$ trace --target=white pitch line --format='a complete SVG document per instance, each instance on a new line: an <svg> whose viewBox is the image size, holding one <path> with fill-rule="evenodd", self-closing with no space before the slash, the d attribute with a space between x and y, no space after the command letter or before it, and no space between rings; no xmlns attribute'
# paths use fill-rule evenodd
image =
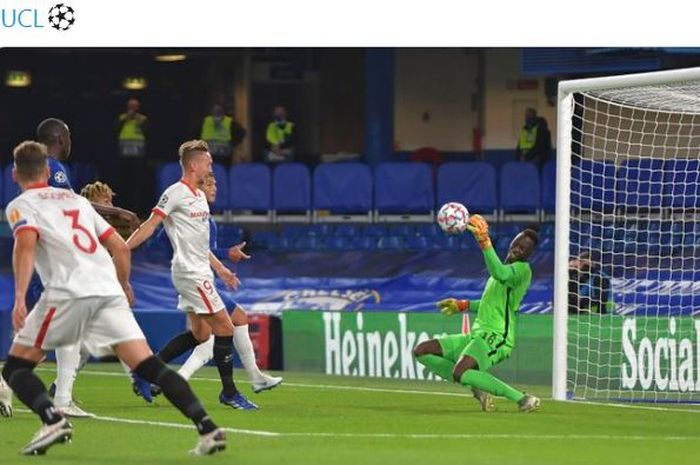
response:
<svg viewBox="0 0 700 465"><path fill-rule="evenodd" d="M351 438L414 439L484 439L501 440L505 439L516 440L610 440L619 441L623 440L640 441L660 440L665 441L700 441L700 436L671 436L609 435L543 434L539 435L531 434L505 434L501 433L453 434L401 433L344 433L322 432L293 432L289 433L242 429L224 427L222 429L228 432L242 434L275 438L288 437L318 437ZM170 422L154 421L102 416L94 416L92 420L135 425L141 425L194 430L193 425ZM16 412L23 413L33 413L25 409L17 409Z"/></svg>
<svg viewBox="0 0 700 465"><path fill-rule="evenodd" d="M377 388L356 386L298 383L293 383L284 381L283 386L319 389L330 389L369 392L390 393L455 397L472 397L468 394L420 390L393 389L387 388ZM672 412L692 413L696 414L700 413L700 408L695 409L685 408L677 408L654 406L610 403L574 400L569 402L576 404L586 404L595 406L657 411ZM124 373L87 370L81 370L80 374L103 376L124 377ZM213 382L220 383L218 379L210 378L194 377L190 380ZM37 371L55 372L55 369L45 368L36 368ZM235 381L238 383L250 384L247 381ZM551 398L543 397L546 400L552 400Z"/></svg>

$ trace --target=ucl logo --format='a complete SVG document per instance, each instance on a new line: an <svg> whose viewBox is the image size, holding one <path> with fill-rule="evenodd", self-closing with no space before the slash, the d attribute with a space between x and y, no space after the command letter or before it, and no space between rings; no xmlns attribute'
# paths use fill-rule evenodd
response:
<svg viewBox="0 0 700 465"><path fill-rule="evenodd" d="M4 8L0 10L0 26L5 29L16 28L43 28L49 26L58 31L67 31L75 24L75 12L72 7L63 3L60 3L53 6L49 9L47 14L37 9L14 9Z"/></svg>

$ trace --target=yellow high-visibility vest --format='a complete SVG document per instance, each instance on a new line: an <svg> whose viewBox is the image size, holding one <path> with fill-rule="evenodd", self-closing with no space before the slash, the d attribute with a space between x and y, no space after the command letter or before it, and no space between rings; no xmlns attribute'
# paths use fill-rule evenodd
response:
<svg viewBox="0 0 700 465"><path fill-rule="evenodd" d="M292 134L293 128L293 123L287 121L281 129L276 122L270 122L267 128L266 135L267 142L271 145L278 145L284 142L285 139Z"/></svg>
<svg viewBox="0 0 700 465"><path fill-rule="evenodd" d="M529 128L523 127L519 134L518 147L521 151L525 153L531 150L535 146L538 128L540 124L536 124Z"/></svg>
<svg viewBox="0 0 700 465"><path fill-rule="evenodd" d="M223 116L220 124L216 124L213 116L209 115L204 118L201 133L201 139L208 142L212 141L222 143L231 143L231 128L233 119L229 116Z"/></svg>
<svg viewBox="0 0 700 465"><path fill-rule="evenodd" d="M122 126L118 137L120 141L125 140L146 140L142 130L142 123L135 119L127 119ZM126 119L126 114L124 114L119 118Z"/></svg>

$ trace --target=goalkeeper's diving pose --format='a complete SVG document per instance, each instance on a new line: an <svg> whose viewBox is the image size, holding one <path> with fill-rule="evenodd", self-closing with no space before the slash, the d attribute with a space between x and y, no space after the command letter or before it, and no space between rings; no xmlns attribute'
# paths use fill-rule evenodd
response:
<svg viewBox="0 0 700 465"><path fill-rule="evenodd" d="M481 403L482 411L494 410L492 395L504 397L517 403L522 412L536 411L541 401L536 397L519 391L489 373L490 368L509 357L515 343L515 319L518 308L531 283L532 271L527 260L540 240L535 230L525 229L512 240L504 265L497 255L490 240L487 222L479 215L472 215L469 220L467 228L472 232L480 246L490 275L480 300L458 300L451 298L440 301L437 305L442 314L449 316L470 310L478 312L469 334L455 334L422 342L414 350L415 357L432 372L446 380L451 380L471 388L475 398Z"/></svg>

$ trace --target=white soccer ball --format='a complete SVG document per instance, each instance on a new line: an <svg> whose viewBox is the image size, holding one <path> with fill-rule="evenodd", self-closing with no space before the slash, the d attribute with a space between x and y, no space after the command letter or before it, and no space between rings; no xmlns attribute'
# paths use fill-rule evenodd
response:
<svg viewBox="0 0 700 465"><path fill-rule="evenodd" d="M440 209L437 216L437 223L444 232L448 234L458 234L463 233L466 229L469 218L469 213L466 207L460 203L456 202L450 202L443 205Z"/></svg>

